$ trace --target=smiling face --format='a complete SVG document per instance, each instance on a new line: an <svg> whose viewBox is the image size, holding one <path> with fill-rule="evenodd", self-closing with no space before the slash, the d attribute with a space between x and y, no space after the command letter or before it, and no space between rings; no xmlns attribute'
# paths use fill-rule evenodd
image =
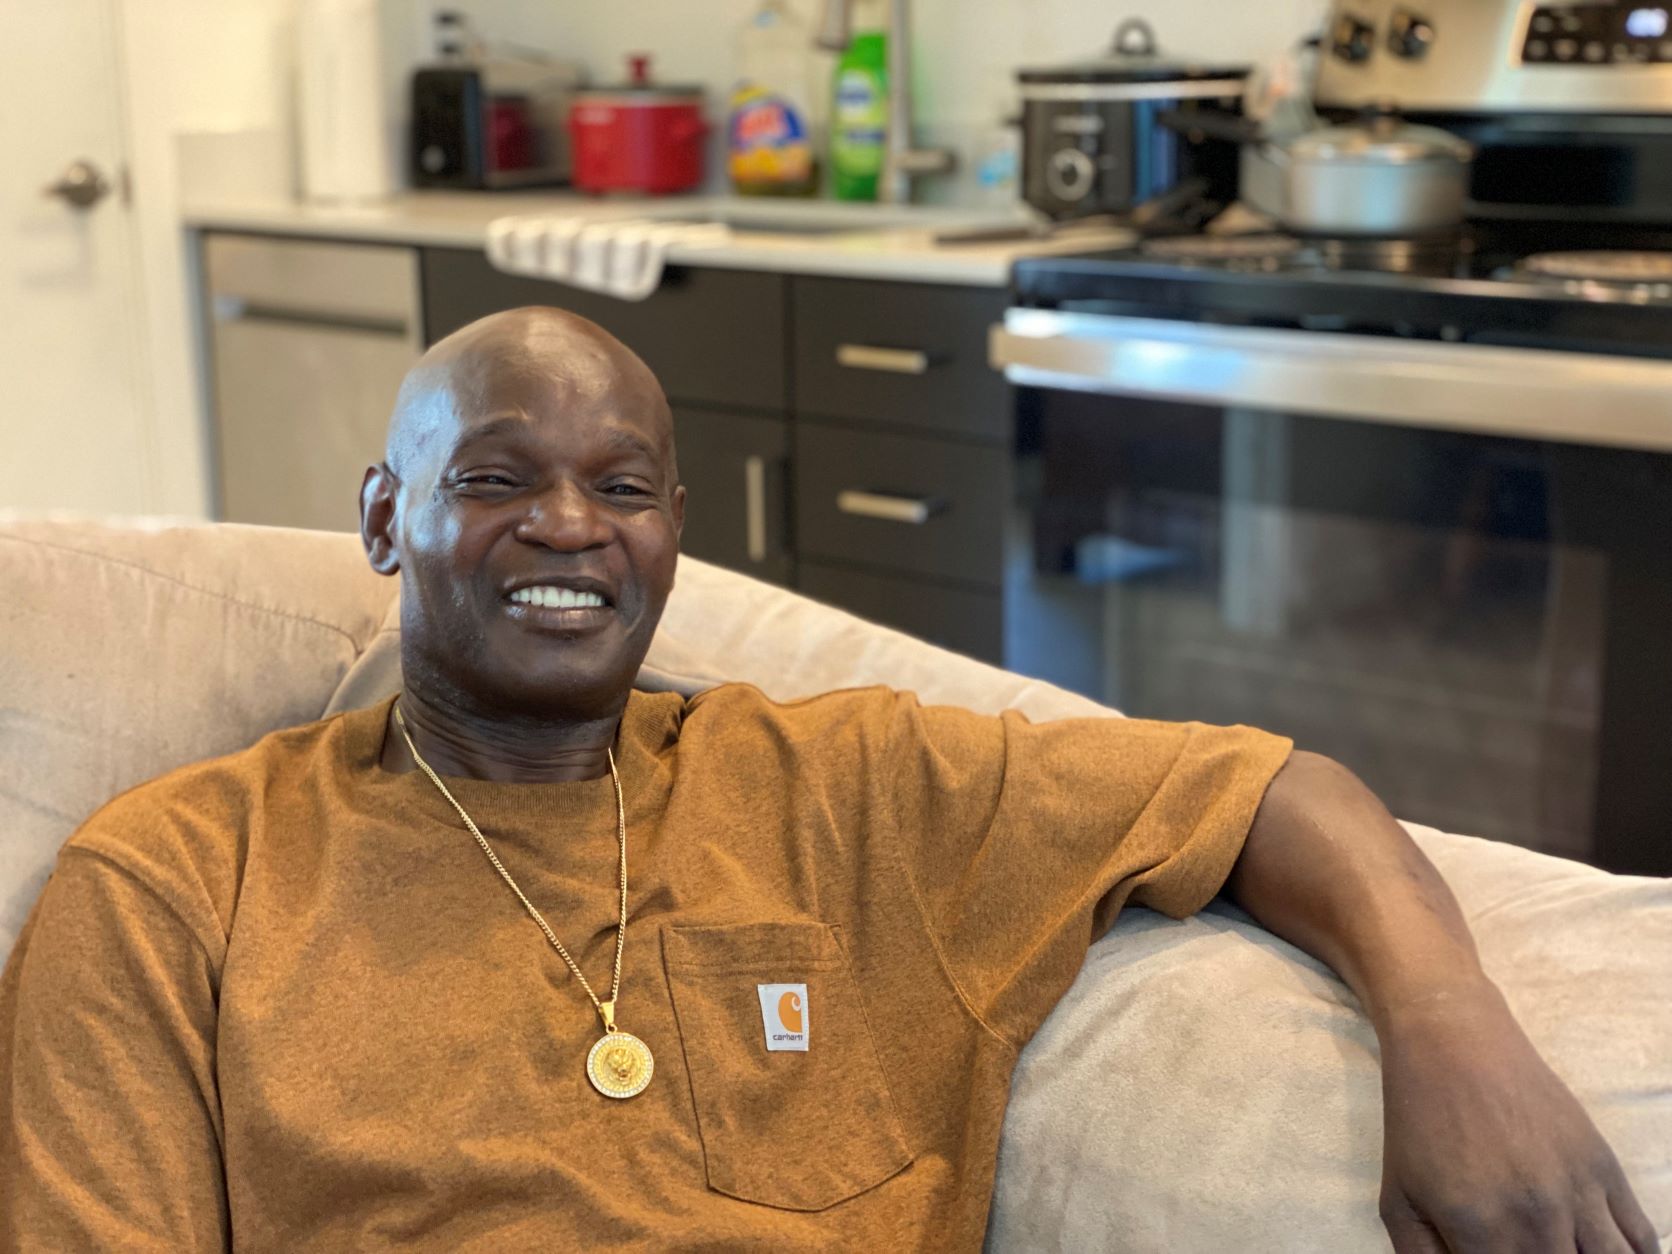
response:
<svg viewBox="0 0 1672 1254"><path fill-rule="evenodd" d="M407 685L463 711L514 717L593 719L619 711L648 648L674 578L685 495L677 480L670 413L658 384L640 360L595 325L555 310L526 309L493 316L465 328L432 349L404 384L391 427L387 461L368 471L362 491L362 532L374 568L402 576L402 660Z"/></svg>

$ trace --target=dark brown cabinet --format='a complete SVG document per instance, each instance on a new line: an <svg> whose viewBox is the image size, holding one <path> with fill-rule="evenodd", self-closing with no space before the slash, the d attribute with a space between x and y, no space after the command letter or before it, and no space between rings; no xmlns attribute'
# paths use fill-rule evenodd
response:
<svg viewBox="0 0 1672 1254"><path fill-rule="evenodd" d="M788 480L790 447L789 424L783 419L676 406L675 423L680 475L688 493L682 547L686 553L769 581L789 585L793 579Z"/></svg>
<svg viewBox="0 0 1672 1254"><path fill-rule="evenodd" d="M796 499L798 551L805 557L996 590L1000 582L1007 457L1000 448L846 427L804 418L797 423L798 477Z"/></svg>
<svg viewBox="0 0 1672 1254"><path fill-rule="evenodd" d="M426 342L432 343L468 323L487 314L526 305L554 305L594 321L631 347L654 369L671 401L783 413L787 403L787 278L783 275L734 270L669 268L658 291L645 301L627 301L550 281L507 274L493 268L480 250L423 249L422 278Z"/></svg>
<svg viewBox="0 0 1672 1254"><path fill-rule="evenodd" d="M989 327L1002 320L1008 296L992 289L847 279L803 278L794 280L794 401L797 412L919 429L963 439L1005 440L1009 430L1008 384L986 361Z"/></svg>

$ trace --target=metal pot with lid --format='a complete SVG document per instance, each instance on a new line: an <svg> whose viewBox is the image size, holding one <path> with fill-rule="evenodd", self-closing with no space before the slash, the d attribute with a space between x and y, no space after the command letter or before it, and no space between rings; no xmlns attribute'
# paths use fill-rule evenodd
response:
<svg viewBox="0 0 1672 1254"><path fill-rule="evenodd" d="M1023 104L1023 194L1030 205L1056 219L1127 211L1164 195L1187 179L1203 179L1207 195L1227 202L1236 196L1237 164L1235 146L1196 132L1179 120L1198 109L1237 114L1251 66L1205 63L1163 55L1148 22L1135 18L1120 23L1108 53L1098 58L1051 67L1021 70L1017 76Z"/></svg>
<svg viewBox="0 0 1672 1254"><path fill-rule="evenodd" d="M1244 150L1243 197L1250 205L1279 219L1288 229L1309 234L1399 236L1421 235L1459 226L1464 218L1473 150L1471 145L1442 129L1408 123L1384 107L1376 108L1357 121L1310 130L1287 140L1251 144Z"/></svg>

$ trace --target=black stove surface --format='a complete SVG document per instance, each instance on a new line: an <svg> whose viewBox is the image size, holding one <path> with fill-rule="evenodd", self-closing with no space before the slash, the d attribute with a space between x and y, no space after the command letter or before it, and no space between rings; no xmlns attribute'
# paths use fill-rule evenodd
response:
<svg viewBox="0 0 1672 1254"><path fill-rule="evenodd" d="M1134 247L1092 254L1033 258L1018 261L1013 281L1019 306L1240 325L1293 328L1672 358L1672 230L1541 224L1516 227L1500 225L1413 239L1316 239L1279 234L1179 235L1147 239Z"/></svg>

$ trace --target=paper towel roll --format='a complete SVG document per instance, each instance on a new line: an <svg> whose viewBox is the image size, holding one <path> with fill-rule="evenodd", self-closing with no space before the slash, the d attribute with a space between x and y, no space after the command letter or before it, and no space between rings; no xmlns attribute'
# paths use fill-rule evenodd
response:
<svg viewBox="0 0 1672 1254"><path fill-rule="evenodd" d="M302 195L309 200L343 202L376 200L388 197L396 189L388 142L389 128L383 84L379 0L301 0L297 12L297 53Z"/></svg>

